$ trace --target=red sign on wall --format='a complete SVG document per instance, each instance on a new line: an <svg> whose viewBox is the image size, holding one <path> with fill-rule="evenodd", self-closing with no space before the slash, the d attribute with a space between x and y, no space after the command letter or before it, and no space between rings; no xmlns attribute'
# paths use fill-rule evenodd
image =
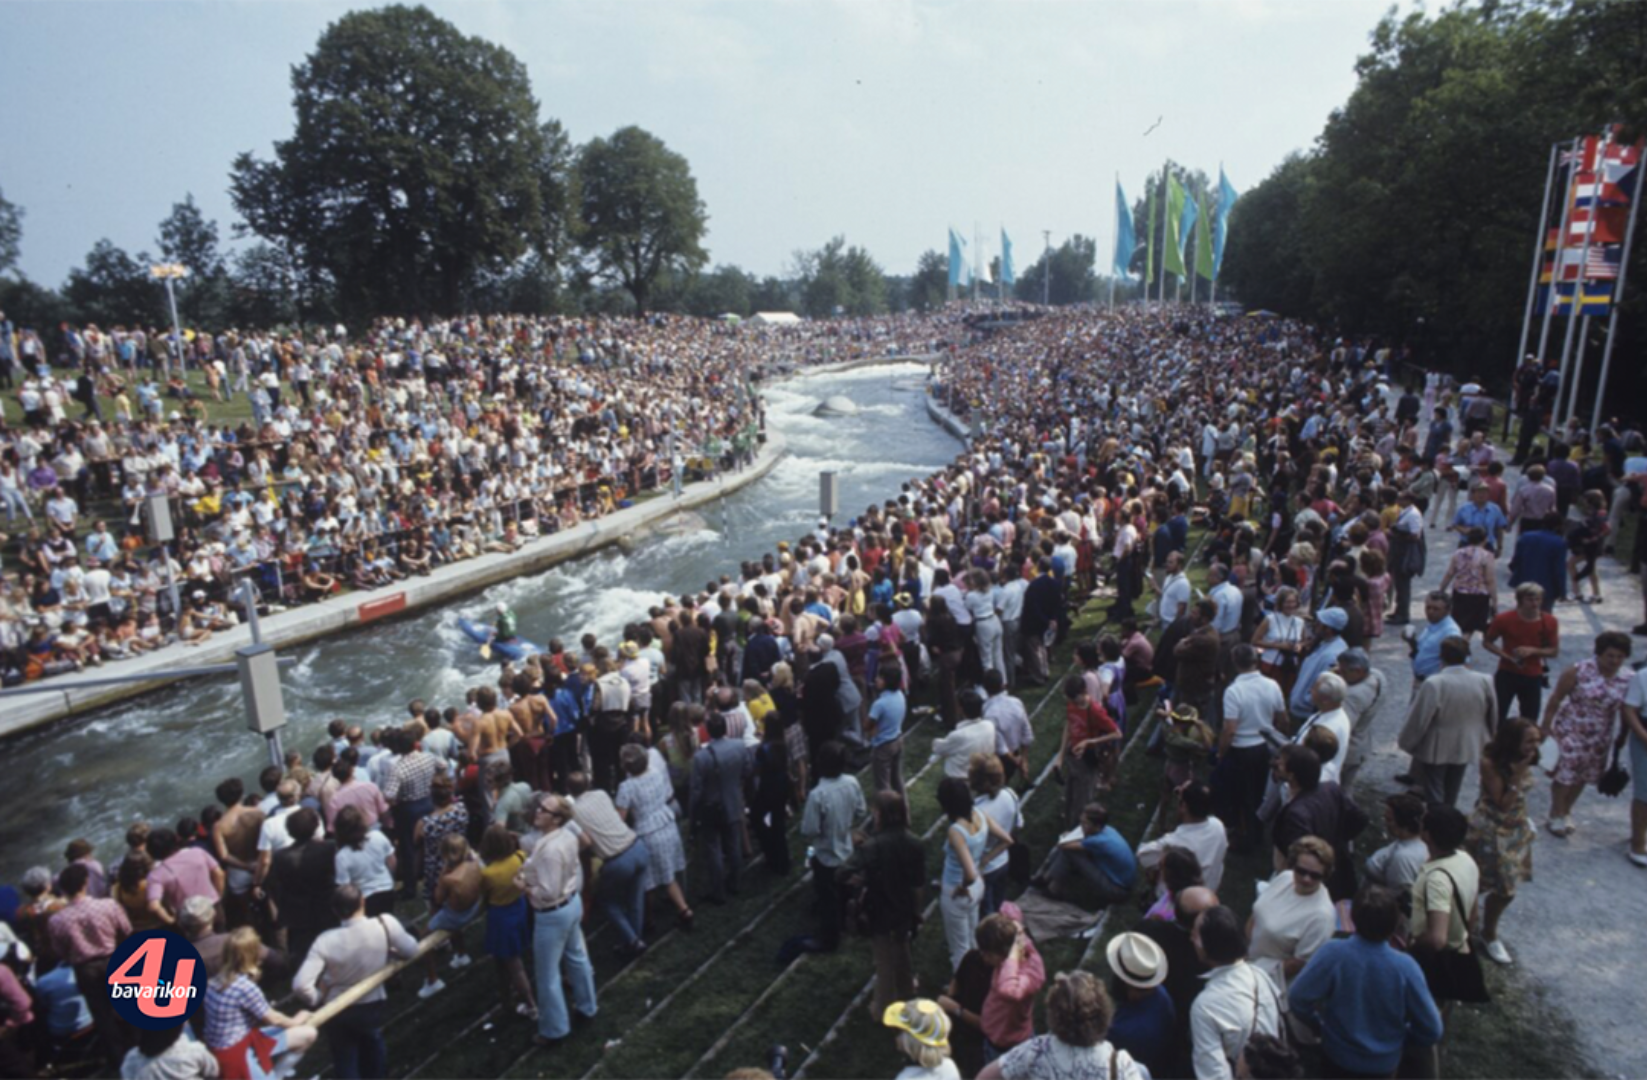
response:
<svg viewBox="0 0 1647 1080"><path fill-rule="evenodd" d="M372 601L359 605L357 609L359 621L365 623L402 612L406 607L406 598L403 592L388 597Z"/></svg>

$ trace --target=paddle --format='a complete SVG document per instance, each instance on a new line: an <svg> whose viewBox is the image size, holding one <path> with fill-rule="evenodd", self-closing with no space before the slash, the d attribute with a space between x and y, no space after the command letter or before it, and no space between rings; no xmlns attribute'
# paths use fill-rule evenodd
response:
<svg viewBox="0 0 1647 1080"><path fill-rule="evenodd" d="M490 661L493 657L493 651L490 643L482 643L479 650L482 660Z"/></svg>

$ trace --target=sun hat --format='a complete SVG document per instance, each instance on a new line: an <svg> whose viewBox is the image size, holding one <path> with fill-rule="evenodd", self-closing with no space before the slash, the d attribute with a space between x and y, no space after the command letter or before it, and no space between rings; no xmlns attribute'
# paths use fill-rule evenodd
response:
<svg viewBox="0 0 1647 1080"><path fill-rule="evenodd" d="M1337 631L1342 631L1347 627L1348 621L1347 613L1341 608L1334 607L1321 610L1317 615L1317 621Z"/></svg>
<svg viewBox="0 0 1647 1080"><path fill-rule="evenodd" d="M929 999L913 999L906 1002L894 1002L887 1007L881 1020L885 1026L906 1032L922 1045L937 1048L948 1048L951 1021L936 1002Z"/></svg>
<svg viewBox="0 0 1647 1080"><path fill-rule="evenodd" d="M1128 932L1118 935L1110 941L1106 949L1109 966L1116 976L1130 986L1142 989L1153 989L1164 981L1168 973L1168 965L1164 952L1156 942L1140 933Z"/></svg>

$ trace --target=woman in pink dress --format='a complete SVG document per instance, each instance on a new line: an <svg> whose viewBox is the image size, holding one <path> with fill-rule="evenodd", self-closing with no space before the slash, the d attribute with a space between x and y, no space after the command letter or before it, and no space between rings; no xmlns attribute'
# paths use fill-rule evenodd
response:
<svg viewBox="0 0 1647 1080"><path fill-rule="evenodd" d="M1595 637L1595 657L1569 667L1560 677L1545 708L1541 727L1544 738L1555 738L1561 755L1554 771L1548 829L1558 837L1567 837L1575 830L1569 819L1572 808L1586 785L1596 783L1604 773L1620 709L1634 674L1624 669L1632 644L1628 634L1610 630Z"/></svg>
<svg viewBox="0 0 1647 1080"><path fill-rule="evenodd" d="M1359 558L1360 570L1368 585L1367 609L1365 613L1366 624L1365 629L1369 639L1381 636L1384 629L1384 621L1392 579L1387 569L1386 555L1369 547L1362 552Z"/></svg>

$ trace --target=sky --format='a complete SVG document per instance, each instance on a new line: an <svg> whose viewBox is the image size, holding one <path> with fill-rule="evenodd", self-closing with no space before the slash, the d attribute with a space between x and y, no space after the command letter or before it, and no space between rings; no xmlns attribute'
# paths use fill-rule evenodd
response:
<svg viewBox="0 0 1647 1080"><path fill-rule="evenodd" d="M506 46L525 64L543 115L560 120L576 143L636 123L688 158L707 209L710 259L762 275L783 273L796 250L817 248L837 234L867 249L889 274L911 273L922 250L945 250L946 230L985 235L984 255L996 255L1002 227L1012 237L1016 265L1031 265L1048 230L1055 245L1078 232L1113 247L1114 180L1134 199L1145 175L1169 157L1215 177L1221 163L1238 191L1257 185L1289 152L1307 149L1354 86L1353 65L1390 0L836 0L471 1L428 5L463 31ZM0 34L8 57L0 67L0 193L26 211L19 269L42 284L57 285L103 236L133 253L156 250L157 223L189 192L228 242L236 215L227 191L228 166L241 150L267 158L294 126L289 77L330 22L363 5L285 0L38 2L0 3Z"/></svg>

